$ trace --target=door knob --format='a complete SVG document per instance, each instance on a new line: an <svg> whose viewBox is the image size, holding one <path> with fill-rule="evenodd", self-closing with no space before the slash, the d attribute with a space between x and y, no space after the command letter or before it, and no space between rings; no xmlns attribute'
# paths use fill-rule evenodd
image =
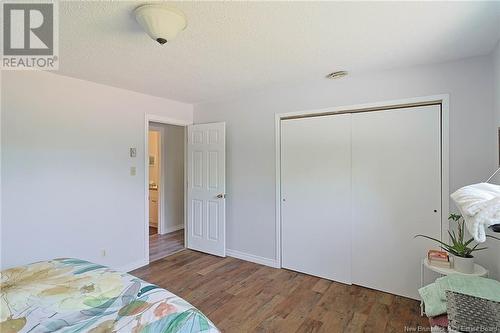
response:
<svg viewBox="0 0 500 333"><path fill-rule="evenodd" d="M226 194L218 194L216 197L216 198L221 199L226 197Z"/></svg>

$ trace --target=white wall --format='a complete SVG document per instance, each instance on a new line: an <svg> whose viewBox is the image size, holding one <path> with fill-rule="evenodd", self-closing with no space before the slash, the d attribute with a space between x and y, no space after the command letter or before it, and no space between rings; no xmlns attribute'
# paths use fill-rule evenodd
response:
<svg viewBox="0 0 500 333"><path fill-rule="evenodd" d="M150 128L160 130L162 137L161 165L163 177L161 181L163 188L162 192L164 196L162 199L164 209L162 213L164 222L163 233L167 233L184 228L184 155L185 127L167 124L163 124L153 123Z"/></svg>
<svg viewBox="0 0 500 333"><path fill-rule="evenodd" d="M493 60L493 71L494 81L493 90L494 100L496 132L500 126L500 40L495 50L492 54ZM496 276L500 278L500 241L489 239L487 242L489 247L489 251L495 251L498 255L496 258ZM495 152L495 166L497 166L500 162L498 158L500 148L498 144L498 135L496 135L494 139L495 145L494 144ZM498 173L495 179L495 183L500 185L500 176ZM489 233L492 235L500 238L500 233Z"/></svg>
<svg viewBox="0 0 500 333"><path fill-rule="evenodd" d="M230 249L270 259L275 258L275 143L274 114L280 113L373 102L439 94L450 94L450 190L453 191L461 186L482 180L494 171L496 156L492 153L495 149L493 118L493 104L492 87L493 81L491 57L484 56L451 63L351 75L341 80L327 80L322 78L299 85L264 90L223 100L195 105L194 112L195 123L227 121L227 245ZM494 255L480 257L480 261L493 268L496 264ZM411 169L407 175L411 178Z"/></svg>
<svg viewBox="0 0 500 333"><path fill-rule="evenodd" d="M55 257L77 257L124 269L143 263L145 252L144 218L145 214L145 128L145 112L189 122L193 119L191 105L44 72L2 72L2 113L1 118L2 175L2 268ZM129 147L137 147L137 158L129 158ZM130 166L138 168L136 176L130 176ZM106 249L106 257L101 256L101 249Z"/></svg>
<svg viewBox="0 0 500 333"><path fill-rule="evenodd" d="M495 107L496 123L500 128L500 40L493 53L492 52L494 71L493 69L494 81L494 99Z"/></svg>
<svg viewBox="0 0 500 333"><path fill-rule="evenodd" d="M2 139L1 130L3 121L2 120L2 107L3 101L2 103L3 98L1 93L2 89L2 76L3 71L0 70L0 242L2 241L2 217L3 213L2 206L2 199L3 195L2 188L2 149L3 151L2 144ZM3 265L3 256L2 245L0 244L0 270L2 269Z"/></svg>

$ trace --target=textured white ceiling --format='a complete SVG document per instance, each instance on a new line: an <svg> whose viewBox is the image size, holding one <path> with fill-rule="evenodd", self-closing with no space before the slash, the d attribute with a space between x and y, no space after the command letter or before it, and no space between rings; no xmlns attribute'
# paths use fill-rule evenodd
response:
<svg viewBox="0 0 500 333"><path fill-rule="evenodd" d="M105 2L76 1L60 3L60 74L88 80L186 102L195 103L245 91L315 79L335 70L364 71L442 62L489 53L500 39L500 2L168 2L186 13L189 26L174 40L162 46L151 40L139 27L132 13L135 8L144 2L127 1Z"/></svg>

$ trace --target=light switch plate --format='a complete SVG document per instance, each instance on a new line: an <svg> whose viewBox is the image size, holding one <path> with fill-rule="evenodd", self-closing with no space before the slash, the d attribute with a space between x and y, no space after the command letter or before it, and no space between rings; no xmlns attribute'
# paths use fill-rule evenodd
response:
<svg viewBox="0 0 500 333"><path fill-rule="evenodd" d="M130 149L130 156L131 158L135 158L136 156L136 148L132 147Z"/></svg>
<svg viewBox="0 0 500 333"><path fill-rule="evenodd" d="M135 176L136 174L136 166L135 168L134 166L130 168L130 174L131 176Z"/></svg>

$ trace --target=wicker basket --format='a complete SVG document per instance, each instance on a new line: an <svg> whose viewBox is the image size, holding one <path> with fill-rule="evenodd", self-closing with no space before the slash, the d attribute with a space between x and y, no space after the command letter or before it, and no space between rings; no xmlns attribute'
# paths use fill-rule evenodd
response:
<svg viewBox="0 0 500 333"><path fill-rule="evenodd" d="M493 301L450 291L446 291L449 327L450 331L463 332L500 332L500 303Z"/></svg>

